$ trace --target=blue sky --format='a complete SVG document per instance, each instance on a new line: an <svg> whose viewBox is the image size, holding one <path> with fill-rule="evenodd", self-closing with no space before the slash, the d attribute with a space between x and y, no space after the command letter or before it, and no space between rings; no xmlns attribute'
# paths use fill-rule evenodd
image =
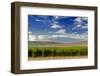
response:
<svg viewBox="0 0 100 76"><path fill-rule="evenodd" d="M50 41L63 42L67 42L65 43L70 42L85 41L87 41L88 31L88 17L82 17L66 16L54 16L50 15L52 16L40 15L28 15L28 27L29 41L36 41L36 40L40 41L38 40L43 41Z"/></svg>

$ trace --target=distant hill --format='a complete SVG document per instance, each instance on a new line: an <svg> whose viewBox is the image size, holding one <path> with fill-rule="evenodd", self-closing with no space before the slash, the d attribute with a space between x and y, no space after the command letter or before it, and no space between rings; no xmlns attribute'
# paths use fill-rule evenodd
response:
<svg viewBox="0 0 100 76"><path fill-rule="evenodd" d="M50 41L29 41L29 43L28 44L32 46L39 46L37 45L42 46L87 46L87 41L74 42L67 43L63 43Z"/></svg>
<svg viewBox="0 0 100 76"><path fill-rule="evenodd" d="M64 45L70 45L71 46L72 45L76 46L77 45L81 46L86 45L88 45L88 42L86 41L81 41L79 42L74 42L68 43L64 43Z"/></svg>
<svg viewBox="0 0 100 76"><path fill-rule="evenodd" d="M28 41L30 45L31 44L37 44L41 45L54 44L62 44L58 42L46 41Z"/></svg>

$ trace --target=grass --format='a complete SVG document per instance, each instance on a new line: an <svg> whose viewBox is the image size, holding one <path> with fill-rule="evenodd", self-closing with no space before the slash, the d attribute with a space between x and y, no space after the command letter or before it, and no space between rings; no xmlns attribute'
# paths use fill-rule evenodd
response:
<svg viewBox="0 0 100 76"><path fill-rule="evenodd" d="M87 56L88 55L88 51L87 46L74 46L70 47L29 47L28 52L28 57L35 58L39 57L37 58L42 58L45 57L43 58L50 57L66 57L79 56Z"/></svg>

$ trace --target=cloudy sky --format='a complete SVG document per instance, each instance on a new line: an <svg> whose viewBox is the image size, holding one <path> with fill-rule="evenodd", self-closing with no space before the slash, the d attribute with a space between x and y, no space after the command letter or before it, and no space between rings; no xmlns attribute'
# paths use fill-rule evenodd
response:
<svg viewBox="0 0 100 76"><path fill-rule="evenodd" d="M86 17L81 17L65 16L54 16L38 15L28 15L28 34L29 38L28 36L29 41L38 41L36 40L40 41L38 40L43 41L48 41L63 42L67 42L65 43L70 42L85 41L87 41L88 29L88 18Z"/></svg>

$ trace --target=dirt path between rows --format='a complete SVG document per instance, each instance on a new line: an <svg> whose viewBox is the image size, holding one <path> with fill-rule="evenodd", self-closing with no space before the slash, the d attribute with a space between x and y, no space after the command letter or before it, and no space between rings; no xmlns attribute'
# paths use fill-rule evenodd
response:
<svg viewBox="0 0 100 76"><path fill-rule="evenodd" d="M35 58L29 57L28 60L31 61L35 61L40 60L38 61L43 60L55 60L68 59L87 59L89 57L87 56L71 56L69 57L39 57Z"/></svg>

